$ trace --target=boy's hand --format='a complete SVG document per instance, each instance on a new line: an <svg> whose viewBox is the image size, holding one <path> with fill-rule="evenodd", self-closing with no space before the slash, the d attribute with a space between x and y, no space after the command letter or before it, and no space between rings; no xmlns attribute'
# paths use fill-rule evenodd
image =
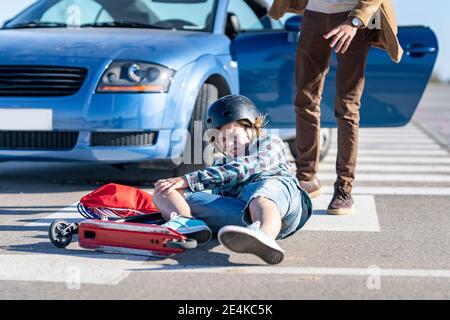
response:
<svg viewBox="0 0 450 320"><path fill-rule="evenodd" d="M182 177L178 177L166 179L162 179L158 180L155 184L155 188L154 192L156 193L160 193L164 195L168 195L171 192L177 189L184 189L189 187L189 185L185 177L183 175Z"/></svg>

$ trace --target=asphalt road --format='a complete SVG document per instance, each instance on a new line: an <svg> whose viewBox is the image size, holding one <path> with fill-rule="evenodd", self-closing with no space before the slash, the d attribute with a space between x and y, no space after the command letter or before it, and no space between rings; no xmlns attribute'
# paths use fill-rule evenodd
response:
<svg viewBox="0 0 450 320"><path fill-rule="evenodd" d="M293 236L280 242L287 256L281 265L267 266L255 257L230 253L214 240L196 249L169 259L160 259L97 253L81 249L74 242L65 250L55 249L47 239L47 225L57 217L78 218L74 205L80 198L100 185L110 181L132 185L152 192L152 183L158 174L135 170L121 171L110 166L51 163L9 162L0 164L0 299L23 298L28 299L100 299L104 298L135 299L426 299L450 299L450 158L448 150L450 139L449 123L450 115L450 87L433 85L429 87L412 123L402 128L361 130L357 181L354 191L356 210L355 215L344 217L326 216L325 209L331 196L334 178L335 144L320 167L320 177L327 193L315 201L315 213L304 229Z"/></svg>

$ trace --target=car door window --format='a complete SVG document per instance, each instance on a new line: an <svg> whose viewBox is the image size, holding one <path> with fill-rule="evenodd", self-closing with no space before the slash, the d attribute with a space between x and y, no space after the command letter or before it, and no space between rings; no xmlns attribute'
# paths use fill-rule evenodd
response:
<svg viewBox="0 0 450 320"><path fill-rule="evenodd" d="M240 23L241 31L257 31L276 30L283 29L283 25L278 21L271 18L267 15L267 10L265 9L259 8L259 16L249 4L250 2L253 5L257 6L258 2L251 0L230 0L228 7L228 13L231 13L237 16ZM264 11L263 15L260 11Z"/></svg>
<svg viewBox="0 0 450 320"><path fill-rule="evenodd" d="M255 13L247 3L243 0L233 0L229 2L228 13L232 13L236 15L239 19L240 25L241 30L264 30L264 26Z"/></svg>
<svg viewBox="0 0 450 320"><path fill-rule="evenodd" d="M99 3L93 0L62 0L47 9L42 15L40 21L43 22L54 22L65 23L75 25L91 23L113 21L112 17L108 13Z"/></svg>

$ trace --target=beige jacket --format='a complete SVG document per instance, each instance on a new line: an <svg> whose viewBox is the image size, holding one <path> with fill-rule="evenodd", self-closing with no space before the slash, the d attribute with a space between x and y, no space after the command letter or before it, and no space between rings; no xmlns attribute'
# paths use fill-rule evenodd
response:
<svg viewBox="0 0 450 320"><path fill-rule="evenodd" d="M360 0L359 2L349 15L358 17L366 27L376 12L381 8L381 31L379 39L371 44L387 51L393 61L399 63L401 60L403 52L397 37L397 25L391 0ZM308 0L275 0L269 10L269 16L275 19L279 19L287 12L302 14L308 4Z"/></svg>

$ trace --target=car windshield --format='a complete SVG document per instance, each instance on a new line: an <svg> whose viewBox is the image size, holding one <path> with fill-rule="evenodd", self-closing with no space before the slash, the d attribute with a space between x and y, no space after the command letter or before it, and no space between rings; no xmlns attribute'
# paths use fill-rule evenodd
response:
<svg viewBox="0 0 450 320"><path fill-rule="evenodd" d="M40 0L4 25L4 29L39 28L86 27L147 28L187 30L211 32L213 27L213 18L215 14L217 0Z"/></svg>

